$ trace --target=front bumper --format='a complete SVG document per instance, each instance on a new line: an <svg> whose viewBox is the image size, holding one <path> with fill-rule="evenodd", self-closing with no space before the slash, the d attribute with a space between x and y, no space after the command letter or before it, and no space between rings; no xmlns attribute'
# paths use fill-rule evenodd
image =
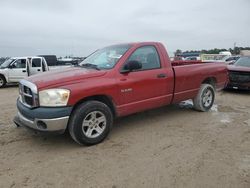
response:
<svg viewBox="0 0 250 188"><path fill-rule="evenodd" d="M42 132L58 132L63 133L67 128L69 117L72 110L72 107L52 108L44 108L42 107L31 109L25 106L18 100L17 103L18 112L14 119L14 123L20 126L24 126L31 129Z"/></svg>
<svg viewBox="0 0 250 188"><path fill-rule="evenodd" d="M231 82L227 85L227 88L237 89L244 90L250 90L250 83L243 83L245 84L241 83Z"/></svg>

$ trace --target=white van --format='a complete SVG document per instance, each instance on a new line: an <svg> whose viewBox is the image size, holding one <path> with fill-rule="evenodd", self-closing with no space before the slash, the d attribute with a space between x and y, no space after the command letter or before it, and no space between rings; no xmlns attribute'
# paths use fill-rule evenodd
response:
<svg viewBox="0 0 250 188"><path fill-rule="evenodd" d="M222 51L220 52L219 53L219 54L228 56L232 56L231 52L227 51Z"/></svg>

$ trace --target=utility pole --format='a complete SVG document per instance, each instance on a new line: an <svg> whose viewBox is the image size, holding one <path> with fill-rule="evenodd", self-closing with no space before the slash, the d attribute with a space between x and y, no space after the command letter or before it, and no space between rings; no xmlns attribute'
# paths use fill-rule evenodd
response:
<svg viewBox="0 0 250 188"><path fill-rule="evenodd" d="M234 46L233 51L234 51L234 55L236 55L236 42L234 42Z"/></svg>

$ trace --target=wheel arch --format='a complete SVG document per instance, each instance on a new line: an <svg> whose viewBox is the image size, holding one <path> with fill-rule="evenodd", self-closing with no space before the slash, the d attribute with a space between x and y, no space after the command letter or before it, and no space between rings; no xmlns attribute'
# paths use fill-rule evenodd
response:
<svg viewBox="0 0 250 188"><path fill-rule="evenodd" d="M215 77L207 77L209 78L205 78L202 82L201 84L208 84L212 85L215 90L216 88L217 81Z"/></svg>
<svg viewBox="0 0 250 188"><path fill-rule="evenodd" d="M0 77L4 78L7 83L7 80L5 76L5 75L0 73Z"/></svg>
<svg viewBox="0 0 250 188"><path fill-rule="evenodd" d="M72 112L80 105L85 102L88 101L94 100L97 101L101 102L107 105L111 110L114 117L118 116L117 115L117 113L115 105L113 101L112 97L111 97L107 95L92 95L94 96L89 96L82 99L77 102L74 106L72 110Z"/></svg>
<svg viewBox="0 0 250 188"><path fill-rule="evenodd" d="M0 74L0 77L4 79L5 83L4 85L7 84L7 80L8 81L5 76L4 74Z"/></svg>

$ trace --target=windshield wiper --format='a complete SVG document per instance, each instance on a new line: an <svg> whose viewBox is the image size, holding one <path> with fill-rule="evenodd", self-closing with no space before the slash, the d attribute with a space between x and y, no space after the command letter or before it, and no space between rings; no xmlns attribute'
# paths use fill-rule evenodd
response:
<svg viewBox="0 0 250 188"><path fill-rule="evenodd" d="M97 65L92 64L88 63L84 63L86 64L81 64L81 67L90 68L97 69L95 70L100 70Z"/></svg>

